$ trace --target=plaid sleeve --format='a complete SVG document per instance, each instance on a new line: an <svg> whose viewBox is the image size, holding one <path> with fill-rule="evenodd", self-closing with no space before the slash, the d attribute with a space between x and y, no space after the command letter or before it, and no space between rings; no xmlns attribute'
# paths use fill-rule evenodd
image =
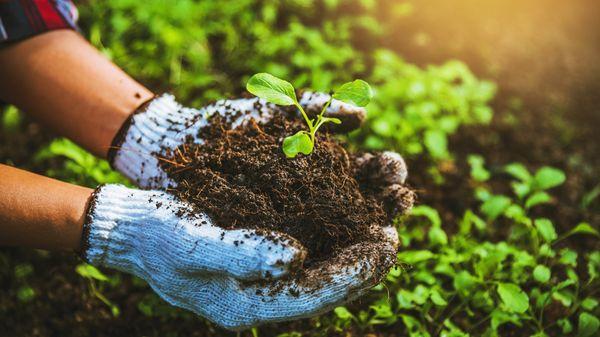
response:
<svg viewBox="0 0 600 337"><path fill-rule="evenodd" d="M31 36L51 30L60 29L77 29L76 21L78 17L78 13L74 4L69 0L0 0L0 45L7 42L12 42L24 39Z"/></svg>

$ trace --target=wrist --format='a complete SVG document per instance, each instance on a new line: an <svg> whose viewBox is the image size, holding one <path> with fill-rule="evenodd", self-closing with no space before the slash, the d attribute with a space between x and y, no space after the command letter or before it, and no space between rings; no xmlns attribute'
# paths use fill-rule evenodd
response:
<svg viewBox="0 0 600 337"><path fill-rule="evenodd" d="M153 210L150 201L154 196L154 192L134 190L118 185L102 185L93 192L90 198L83 228L81 256L90 263L125 270L137 269L135 245L143 238L139 235L140 223L144 222L144 226L149 226L147 219L151 217Z"/></svg>
<svg viewBox="0 0 600 337"><path fill-rule="evenodd" d="M124 124L113 141L109 155L111 165L141 187L166 187L170 183L160 167L156 154L161 154L166 148L174 148L180 145L188 135L192 135L202 123L195 123L200 120L204 120L197 110L185 108L178 103L172 95L165 94L155 97L141 106Z"/></svg>

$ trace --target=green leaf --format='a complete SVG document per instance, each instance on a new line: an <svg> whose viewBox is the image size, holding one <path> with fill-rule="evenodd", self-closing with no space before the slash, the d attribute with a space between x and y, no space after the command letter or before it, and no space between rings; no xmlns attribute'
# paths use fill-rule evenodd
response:
<svg viewBox="0 0 600 337"><path fill-rule="evenodd" d="M3 115L1 109L0 112L1 118L0 125L4 131L9 132L14 132L18 131L19 126L21 123L22 118L21 114L17 108L13 106L8 106L5 111Z"/></svg>
<svg viewBox="0 0 600 337"><path fill-rule="evenodd" d="M529 172L526 167L522 164L518 163L512 163L510 164L505 166L504 169L505 172L522 181L523 182L528 182L531 178L531 176Z"/></svg>
<svg viewBox="0 0 600 337"><path fill-rule="evenodd" d="M584 312L579 315L578 326L578 332L577 337L584 337L593 336L599 330L600 326L600 320L596 317L588 313Z"/></svg>
<svg viewBox="0 0 600 337"><path fill-rule="evenodd" d="M291 136L286 137L283 142L283 151L288 158L294 158L298 153L302 153L306 155L310 154L312 152L314 145L309 135L304 131L300 131L295 134Z"/></svg>
<svg viewBox="0 0 600 337"><path fill-rule="evenodd" d="M292 84L286 81L267 73L257 73L250 78L247 83L246 88L248 91L256 96L274 104L287 106L297 104L297 99Z"/></svg>
<svg viewBox="0 0 600 337"><path fill-rule="evenodd" d="M456 274L453 280L453 284L454 288L458 291L461 296L469 297L470 292L474 289L478 282L478 280L467 271L463 270Z"/></svg>
<svg viewBox="0 0 600 337"><path fill-rule="evenodd" d="M413 216L423 216L427 218L431 223L432 227L440 227L441 225L441 219L437 210L429 206L425 205L420 205L415 207L410 211L410 215Z"/></svg>
<svg viewBox="0 0 600 337"><path fill-rule="evenodd" d="M472 178L476 181L482 182L487 181L490 177L490 173L486 170L485 165L485 161L483 157L479 155L469 155L467 159L470 166L470 174Z"/></svg>
<svg viewBox="0 0 600 337"><path fill-rule="evenodd" d="M550 220L543 218L539 218L541 219L536 219L534 222L538 232L545 241L550 243L550 242L554 241L557 237L557 235L554 226Z"/></svg>
<svg viewBox="0 0 600 337"><path fill-rule="evenodd" d="M567 236L569 236L575 234L588 234L596 236L600 236L600 233L588 223L584 222L583 222L581 223L580 223L574 228L568 232Z"/></svg>
<svg viewBox="0 0 600 337"><path fill-rule="evenodd" d="M531 188L529 184L515 181L511 183L511 186L514 192L518 197L520 199L521 199L531 192Z"/></svg>
<svg viewBox="0 0 600 337"><path fill-rule="evenodd" d="M598 304L598 300L594 298L590 297L586 297L581 303L581 307L585 309L586 310L593 310Z"/></svg>
<svg viewBox="0 0 600 337"><path fill-rule="evenodd" d="M587 255L588 263L587 262L587 267L588 273L590 277L590 281L596 279L600 277L600 251L595 251Z"/></svg>
<svg viewBox="0 0 600 337"><path fill-rule="evenodd" d="M109 280L107 276L105 275L95 267L91 265L87 264L81 264L76 267L76 272L83 277L95 279L101 281L107 281Z"/></svg>
<svg viewBox="0 0 600 337"><path fill-rule="evenodd" d="M440 292L434 289L431 292L430 298L433 303L438 306L445 306L448 304L447 302L440 293Z"/></svg>
<svg viewBox="0 0 600 337"><path fill-rule="evenodd" d="M527 295L518 285L511 283L499 283L497 289L499 295L506 308L510 311L520 313L524 313L529 307L529 299Z"/></svg>
<svg viewBox="0 0 600 337"><path fill-rule="evenodd" d="M562 249L561 248L560 254L559 263L570 266L575 268L577 265L577 261L578 255L576 251L566 248Z"/></svg>
<svg viewBox="0 0 600 337"><path fill-rule="evenodd" d="M551 276L551 272L549 268L543 265L538 265L534 268L533 275L535 280L541 283L545 283L548 282Z"/></svg>
<svg viewBox="0 0 600 337"><path fill-rule="evenodd" d="M495 220L499 216L509 207L511 203L511 199L505 196L501 195L494 195L485 201L481 206L481 211L486 215L489 220Z"/></svg>
<svg viewBox="0 0 600 337"><path fill-rule="evenodd" d="M412 295L408 290L404 289L401 289L397 292L396 297L397 301L400 308L409 309L415 307L412 303Z"/></svg>
<svg viewBox="0 0 600 337"><path fill-rule="evenodd" d="M490 324L493 330L495 330L501 325L509 322L514 324L520 327L522 324L519 316L513 313L506 312L497 308L492 311L491 316L491 320Z"/></svg>
<svg viewBox="0 0 600 337"><path fill-rule="evenodd" d="M435 256L431 251L427 250L414 250L412 251L403 251L399 253L398 254L398 259L402 262L406 263L413 264L423 261L429 260Z"/></svg>
<svg viewBox="0 0 600 337"><path fill-rule="evenodd" d="M17 297L19 301L24 302L28 302L32 300L36 295L35 290L29 286L21 286L17 291Z"/></svg>
<svg viewBox="0 0 600 337"><path fill-rule="evenodd" d="M534 177L533 186L538 189L543 190L551 188L560 185L565 181L566 177L563 171L555 168L545 166L537 171Z"/></svg>
<svg viewBox="0 0 600 337"><path fill-rule="evenodd" d="M371 88L368 83L362 80L358 79L351 82L345 83L333 94L333 98L356 106L363 107L369 104L370 101L373 96L373 92Z"/></svg>
<svg viewBox="0 0 600 337"><path fill-rule="evenodd" d="M323 122L331 122L335 124L340 124L343 122L340 119L332 117L322 117Z"/></svg>
<svg viewBox="0 0 600 337"><path fill-rule="evenodd" d="M551 201L551 197L548 193L541 191L539 191L528 197L525 203L525 208L529 209L530 208L537 205L550 202Z"/></svg>
<svg viewBox="0 0 600 337"><path fill-rule="evenodd" d="M339 319L345 320L354 319L355 316L345 307L341 306L334 308L334 312Z"/></svg>
<svg viewBox="0 0 600 337"><path fill-rule="evenodd" d="M420 284L415 287L411 294L412 295L412 299L415 303L419 305L423 305L427 300L429 297L430 293L429 289L424 286Z"/></svg>
<svg viewBox="0 0 600 337"><path fill-rule="evenodd" d="M427 130L424 135L424 142L431 156L435 159L445 159L450 157L447 147L447 137L445 133L441 131L437 130Z"/></svg>
<svg viewBox="0 0 600 337"><path fill-rule="evenodd" d="M428 236L430 241L432 245L446 245L448 242L447 234L445 232L441 227L432 227L429 231Z"/></svg>
<svg viewBox="0 0 600 337"><path fill-rule="evenodd" d="M552 293L552 298L560 302L563 306L568 307L572 305L575 298L573 297L575 297L571 291L567 290L560 290L562 291L557 291Z"/></svg>
<svg viewBox="0 0 600 337"><path fill-rule="evenodd" d="M33 266L32 265L27 263L28 264L20 264L16 266L15 265L14 272L15 278L20 279L24 279L33 274L34 270Z"/></svg>
<svg viewBox="0 0 600 337"><path fill-rule="evenodd" d="M600 185L596 185L592 190L588 192L582 197L581 204L582 208L583 208L587 209L594 200L599 196L600 196Z"/></svg>
<svg viewBox="0 0 600 337"><path fill-rule="evenodd" d="M557 324L561 329L564 334L568 334L572 332L573 331L573 327L571 323L568 318L562 318L564 319L559 319L557 322Z"/></svg>

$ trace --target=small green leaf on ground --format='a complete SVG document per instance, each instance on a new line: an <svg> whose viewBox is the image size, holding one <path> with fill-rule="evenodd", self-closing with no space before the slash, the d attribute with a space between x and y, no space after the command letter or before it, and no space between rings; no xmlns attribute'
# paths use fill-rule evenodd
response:
<svg viewBox="0 0 600 337"><path fill-rule="evenodd" d="M468 297L470 293L476 285L478 281L477 278L472 275L467 271L463 270L454 276L453 284L455 289L463 296Z"/></svg>
<svg viewBox="0 0 600 337"><path fill-rule="evenodd" d="M507 309L519 313L524 313L529 307L529 299L527 295L518 285L510 283L498 283L497 291L502 301Z"/></svg>
<svg viewBox="0 0 600 337"><path fill-rule="evenodd" d="M427 130L424 135L424 143L431 155L435 159L442 159L449 158L450 156L447 145L447 136L444 132L437 130Z"/></svg>
<svg viewBox="0 0 600 337"><path fill-rule="evenodd" d="M423 216L427 218L431 223L432 227L440 227L441 225L441 218L437 210L429 206L425 205L420 205L415 207L410 211L410 215L414 217L415 216Z"/></svg>
<svg viewBox="0 0 600 337"><path fill-rule="evenodd" d="M598 304L598 300L594 298L590 297L588 297L581 302L581 307L587 310L594 310Z"/></svg>
<svg viewBox="0 0 600 337"><path fill-rule="evenodd" d="M403 251L398 254L398 258L400 262L411 264L414 264L419 262L428 260L434 257L435 256L431 251L427 250L413 250L411 251Z"/></svg>
<svg viewBox="0 0 600 337"><path fill-rule="evenodd" d="M354 316L346 307L340 306L341 307L336 307L334 310L334 312L338 318L343 319L341 320L346 320L354 318Z"/></svg>
<svg viewBox="0 0 600 337"><path fill-rule="evenodd" d="M445 306L448 304L447 302L437 290L432 290L430 296L430 298L435 305L441 306Z"/></svg>
<svg viewBox="0 0 600 337"><path fill-rule="evenodd" d="M332 117L324 117L322 118L323 122L331 122L335 124L340 124L343 122L340 119Z"/></svg>
<svg viewBox="0 0 600 337"><path fill-rule="evenodd" d="M560 185L565 181L566 177L563 171L551 167L545 166L537 171L534 177L534 186L538 189L544 190Z"/></svg>
<svg viewBox="0 0 600 337"><path fill-rule="evenodd" d="M550 220L543 218L539 218L541 219L536 219L534 223L539 233L543 239L547 242L551 242L555 240L556 240L557 236L554 226Z"/></svg>
<svg viewBox="0 0 600 337"><path fill-rule="evenodd" d="M291 136L286 137L283 142L283 151L288 158L294 158L298 153L302 153L306 155L311 153L314 145L309 136L305 131L300 131L295 134Z"/></svg>
<svg viewBox="0 0 600 337"><path fill-rule="evenodd" d="M568 236L575 234L588 234L598 236L600 236L600 233L588 223L584 222L583 222L581 223L580 223L568 233Z"/></svg>
<svg viewBox="0 0 600 337"><path fill-rule="evenodd" d="M525 207L528 209L537 205L550 202L552 200L551 199L550 195L545 192L541 191L535 193L528 197L525 203Z"/></svg>
<svg viewBox="0 0 600 337"><path fill-rule="evenodd" d="M483 157L479 155L469 155L467 159L470 166L470 174L472 178L476 181L482 182L487 181L490 177L490 173L485 167L485 161Z"/></svg>
<svg viewBox="0 0 600 337"><path fill-rule="evenodd" d="M549 268L543 265L538 265L534 268L533 275L535 279L535 280L541 283L545 283L548 282L551 276L551 272Z"/></svg>
<svg viewBox="0 0 600 337"><path fill-rule="evenodd" d="M448 242L447 234L445 232L441 227L432 227L429 231L428 236L431 243L431 244L436 245L446 245Z"/></svg>
<svg viewBox="0 0 600 337"><path fill-rule="evenodd" d="M579 337L585 337L594 336L600 327L600 320L596 317L588 313L584 312L579 315L577 335Z"/></svg>
<svg viewBox="0 0 600 337"><path fill-rule="evenodd" d="M22 302L28 302L32 300L35 296L35 290L28 286L23 286L18 289L17 294L17 298Z"/></svg>
<svg viewBox="0 0 600 337"><path fill-rule="evenodd" d="M91 265L87 264L81 264L76 267L76 272L80 275L87 278L92 278L101 281L108 281L108 277L105 275L95 267Z"/></svg>
<svg viewBox="0 0 600 337"><path fill-rule="evenodd" d="M345 83L334 93L333 98L341 101L355 105L361 107L368 105L370 101L373 96L372 90L368 83L362 80L358 79L351 82Z"/></svg>
<svg viewBox="0 0 600 337"><path fill-rule="evenodd" d="M248 80L246 87L249 92L269 102L279 105L284 105L284 106L296 104L297 100L292 84L286 81L267 73L257 73Z"/></svg>
<svg viewBox="0 0 600 337"><path fill-rule="evenodd" d="M522 182L526 182L530 180L531 176L529 172L525 166L523 164L519 163L513 163L509 164L504 167L504 171L514 177L522 181Z"/></svg>
<svg viewBox="0 0 600 337"><path fill-rule="evenodd" d="M511 203L511 199L505 196L501 195L494 195L485 201L481 206L481 211L486 215L489 220L495 220L499 216L509 207Z"/></svg>

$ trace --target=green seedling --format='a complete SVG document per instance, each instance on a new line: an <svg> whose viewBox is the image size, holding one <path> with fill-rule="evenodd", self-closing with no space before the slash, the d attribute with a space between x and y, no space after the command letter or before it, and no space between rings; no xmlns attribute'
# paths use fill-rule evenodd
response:
<svg viewBox="0 0 600 337"><path fill-rule="evenodd" d="M341 124L341 119L323 116L334 98L335 99L360 107L366 106L370 101L373 95L372 91L368 83L362 80L356 80L344 84L336 91L331 94L329 99L323 107L321 111L316 118L309 118L305 111L298 101L292 84L286 81L267 73L259 73L252 76L247 83L246 87L248 91L256 96L274 104L285 106L296 106L299 110L308 127L308 130L300 130L296 134L286 137L283 142L283 151L288 158L294 158L300 153L307 155L313 152L315 141L315 135L318 130L323 124L328 123Z"/></svg>

